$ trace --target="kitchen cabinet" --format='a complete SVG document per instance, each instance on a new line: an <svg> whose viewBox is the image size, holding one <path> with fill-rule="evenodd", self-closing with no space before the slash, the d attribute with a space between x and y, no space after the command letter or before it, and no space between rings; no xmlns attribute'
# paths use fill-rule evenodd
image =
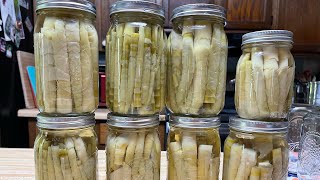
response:
<svg viewBox="0 0 320 180"><path fill-rule="evenodd" d="M227 0L224 5L224 6L227 10L227 24L226 28L229 29L233 29L240 30L245 29L250 30L263 29L267 29L271 28L272 22L272 0Z"/></svg>
<svg viewBox="0 0 320 180"><path fill-rule="evenodd" d="M193 3L207 3L216 4L225 7L227 10L227 29L240 30L268 29L271 28L272 22L272 0L183 0L185 1L177 0L168 0L166 1L162 1L162 4L165 10L166 14L166 18L165 27L171 28L170 22L170 18L172 14L173 9L181 5Z"/></svg>
<svg viewBox="0 0 320 180"><path fill-rule="evenodd" d="M310 0L306 1L296 0L274 0L273 9L274 20L273 21L273 29L284 29L292 31L294 34L294 45L293 52L297 52L310 53L315 52L320 53L320 35L319 31L320 27L320 0Z"/></svg>

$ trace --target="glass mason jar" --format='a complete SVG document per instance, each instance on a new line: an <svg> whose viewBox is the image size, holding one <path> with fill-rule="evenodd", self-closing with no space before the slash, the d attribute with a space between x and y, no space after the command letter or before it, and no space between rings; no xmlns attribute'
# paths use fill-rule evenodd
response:
<svg viewBox="0 0 320 180"><path fill-rule="evenodd" d="M257 179L280 180L287 180L288 158L288 144L286 138L288 122L270 122L254 121L233 117L229 121L230 133L225 142L224 147L223 180L232 180L240 178L243 179Z"/></svg>
<svg viewBox="0 0 320 180"><path fill-rule="evenodd" d="M173 14L171 18L173 29L168 39L168 87L167 106L172 113L183 116L190 115L200 117L217 116L224 106L226 84L227 52L228 48L227 39L224 28L226 17L225 8L211 4L187 4L179 7L173 10Z"/></svg>
<svg viewBox="0 0 320 180"><path fill-rule="evenodd" d="M37 84L37 92L36 94L38 107L41 112L53 115L65 116L66 115L81 115L94 112L98 105L98 36L94 25L96 16L95 6L91 3L85 0L39 0L36 7L37 18L34 33L34 47Z"/></svg>
<svg viewBox="0 0 320 180"><path fill-rule="evenodd" d="M301 133L300 148L298 164L298 176L299 180L320 180L320 163L319 159L320 155L320 111L315 111L307 114L303 119L303 121L301 129Z"/></svg>
<svg viewBox="0 0 320 180"><path fill-rule="evenodd" d="M166 36L163 30L164 18L164 11L159 5L145 1L119 1L111 6L110 11L111 25L106 38L106 91L107 105L114 114L123 115L147 116L159 113L164 107L166 76Z"/></svg>
<svg viewBox="0 0 320 180"><path fill-rule="evenodd" d="M35 168L36 180L49 179L65 180L74 179L81 179L96 180L97 165L97 137L94 128L95 123L94 116L64 117L48 117L41 115L37 115L37 125L39 129L39 133L35 141L34 146Z"/></svg>
<svg viewBox="0 0 320 180"><path fill-rule="evenodd" d="M243 118L259 120L275 121L278 119L286 118L292 103L294 75L295 75L295 63L292 55L290 51L293 41L293 36L292 32L284 30L267 30L265 31L258 31L245 34L242 38L242 49L243 53L238 62L236 73L235 105L239 116Z"/></svg>
<svg viewBox="0 0 320 180"><path fill-rule="evenodd" d="M220 153L221 149L219 131L220 121L218 117L210 118L195 118L171 116L170 129L167 145L168 144L167 154L168 160L168 180L194 180L198 179L213 180L218 179L219 175L220 157Z"/></svg>
<svg viewBox="0 0 320 180"><path fill-rule="evenodd" d="M301 137L301 129L303 121L304 116L308 114L309 112L313 112L316 111L316 108L308 104L293 104L293 106L290 111L288 115L288 123L289 121L287 140L288 140L289 148L289 167L288 169L289 173L296 175L297 173L298 151L299 153L299 144Z"/></svg>
<svg viewBox="0 0 320 180"><path fill-rule="evenodd" d="M146 179L150 180L155 179L160 179L160 168L161 146L158 133L159 118L155 117L135 117L137 118L129 117L122 117L110 115L107 122L109 129L106 143L107 171L107 180L121 180L142 179Z"/></svg>

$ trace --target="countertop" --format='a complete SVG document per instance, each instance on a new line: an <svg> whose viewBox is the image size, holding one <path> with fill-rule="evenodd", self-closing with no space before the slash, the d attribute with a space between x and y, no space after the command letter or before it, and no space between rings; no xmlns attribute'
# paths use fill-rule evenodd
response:
<svg viewBox="0 0 320 180"><path fill-rule="evenodd" d="M0 180L28 180L34 179L35 174L34 165L34 156L33 149L29 148L28 149L22 148L16 149L18 148L0 148ZM106 180L106 158L104 150L98 150L98 180ZM161 151L161 159L160 180L167 180L167 164L166 151ZM221 180L222 162L223 153L221 153L220 170L220 178ZM296 179L288 177L288 180L296 180Z"/></svg>
<svg viewBox="0 0 320 180"><path fill-rule="evenodd" d="M28 180L35 179L34 160L34 156L33 149L27 149L21 148L17 149L11 148L0 148L0 180ZM98 180L106 180L106 156L104 150L98 150ZM167 174L167 167L166 152L162 150L161 157L161 175L160 180L166 180Z"/></svg>

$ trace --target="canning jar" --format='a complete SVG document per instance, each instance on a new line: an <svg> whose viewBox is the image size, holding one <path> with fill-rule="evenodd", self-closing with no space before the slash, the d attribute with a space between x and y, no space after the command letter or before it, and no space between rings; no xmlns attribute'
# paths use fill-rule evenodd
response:
<svg viewBox="0 0 320 180"><path fill-rule="evenodd" d="M106 87L107 105L114 114L123 115L146 116L153 115L159 113L164 107L166 76L166 61L167 57L166 50L166 36L163 30L164 18L164 11L159 5L145 1L119 1L111 6L110 11L111 26L106 37Z"/></svg>
<svg viewBox="0 0 320 180"><path fill-rule="evenodd" d="M230 129L230 134L227 138L224 145L223 180L247 179L256 180L254 179L282 180L287 180L288 158L288 144L286 140L286 135L288 123L286 122L269 122L255 121L234 117L230 119L229 125Z"/></svg>
<svg viewBox="0 0 320 180"><path fill-rule="evenodd" d="M273 121L279 119L286 118L288 112L292 103L294 75L295 75L295 63L292 55L290 51L293 42L292 40L293 36L292 32L284 30L268 30L264 31L258 31L245 34L242 38L242 49L243 53L238 62L236 73L235 106L240 117L249 119Z"/></svg>
<svg viewBox="0 0 320 180"><path fill-rule="evenodd" d="M107 180L121 180L142 179L146 179L150 180L155 179L160 179L160 166L161 146L158 133L159 118L155 117L121 117L112 115L108 117L107 125L109 129L106 143L107 171Z"/></svg>
<svg viewBox="0 0 320 180"><path fill-rule="evenodd" d="M173 14L171 18L173 29L168 39L168 83L167 87L168 91L167 105L171 112L177 115L195 115L199 117L204 116L217 116L224 106L226 84L227 52L227 38L224 30L224 26L226 18L226 13L224 8L213 4L187 4L179 7L173 10Z"/></svg>
<svg viewBox="0 0 320 180"><path fill-rule="evenodd" d="M219 131L220 121L218 117L210 118L196 118L172 116L170 123L170 130L167 143L168 145L167 154L168 162L168 180L194 180L198 179L209 180L213 180L218 179L220 162L220 150L221 152Z"/></svg>
<svg viewBox="0 0 320 180"><path fill-rule="evenodd" d="M297 167L299 148L299 144L301 137L301 130L303 122L303 118L310 112L313 112L317 111L317 108L310 106L312 105L306 104L293 104L288 114L288 122L289 124L288 129L288 133L287 138L289 146L289 165L288 169L289 173L296 175L297 175Z"/></svg>
<svg viewBox="0 0 320 180"><path fill-rule="evenodd" d="M98 105L98 36L95 27L96 10L93 4L85 0L39 0L36 8L37 18L34 33L34 46L36 73L37 102L40 112L58 116L86 114L94 112Z"/></svg>
<svg viewBox="0 0 320 180"><path fill-rule="evenodd" d="M61 180L78 179L84 179L93 180L97 179L96 175L97 167L97 137L94 128L95 123L94 116L64 117L57 118L55 117L48 117L41 115L37 115L37 125L39 129L39 133L35 141L34 146L35 168L36 180L53 179Z"/></svg>

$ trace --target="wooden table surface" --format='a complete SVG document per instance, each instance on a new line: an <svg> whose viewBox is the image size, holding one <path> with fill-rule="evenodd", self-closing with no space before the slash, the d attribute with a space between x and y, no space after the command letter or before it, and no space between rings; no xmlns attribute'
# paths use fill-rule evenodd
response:
<svg viewBox="0 0 320 180"><path fill-rule="evenodd" d="M11 148L0 148L0 180L28 180L35 179L34 158L33 149L27 149L21 148L17 149ZM104 150L98 150L98 180L106 180L106 156ZM166 180L167 174L167 167L166 152L162 150L161 159L161 175L160 180Z"/></svg>

